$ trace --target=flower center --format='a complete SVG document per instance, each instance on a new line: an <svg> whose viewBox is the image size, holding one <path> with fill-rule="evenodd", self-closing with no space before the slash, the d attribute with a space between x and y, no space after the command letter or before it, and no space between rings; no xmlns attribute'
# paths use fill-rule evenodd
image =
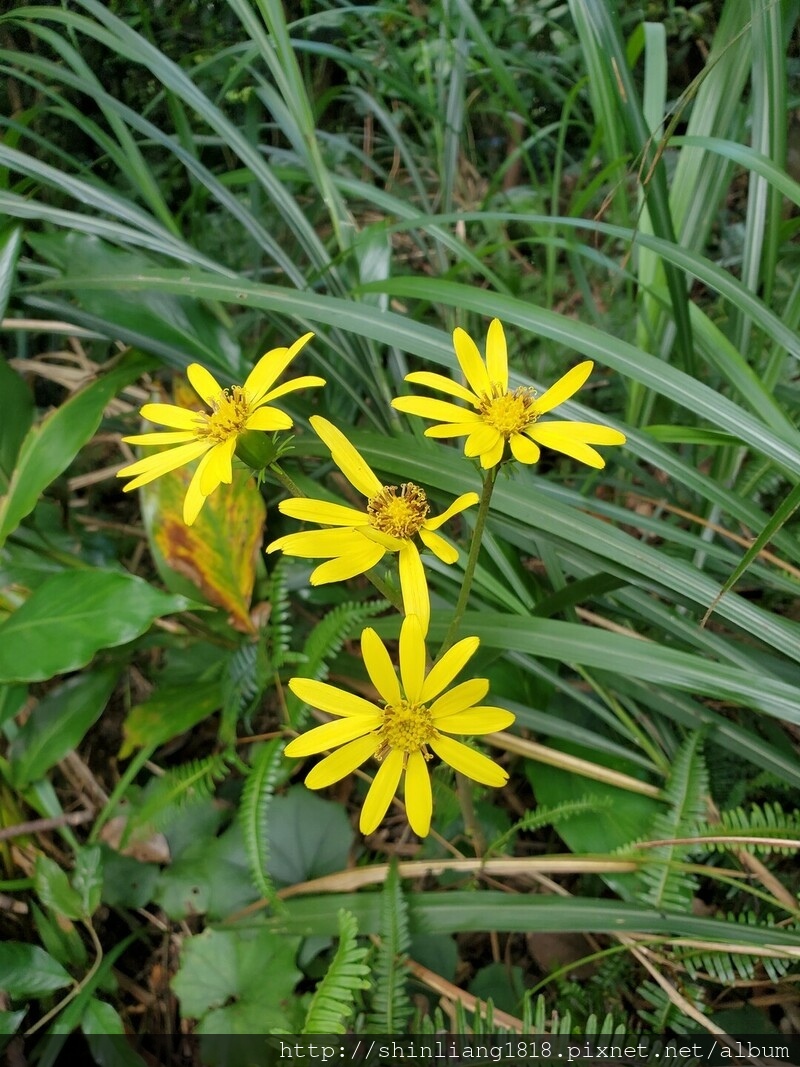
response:
<svg viewBox="0 0 800 1067"><path fill-rule="evenodd" d="M200 438L209 438L216 443L221 443L245 432L247 420L251 413L248 397L241 386L235 386L222 391L210 401L211 413L199 412L197 416L198 429L194 432Z"/></svg>
<svg viewBox="0 0 800 1067"><path fill-rule="evenodd" d="M430 509L424 490L412 483L404 483L399 489L395 486L384 486L379 493L368 500L367 509L371 524L375 529L401 539L408 539L414 536L422 526Z"/></svg>
<svg viewBox="0 0 800 1067"><path fill-rule="evenodd" d="M481 394L479 408L483 421L497 430L507 439L512 435L520 432L537 419L537 413L531 409L536 395L532 388L521 386L511 392L504 390L494 382L490 394Z"/></svg>
<svg viewBox="0 0 800 1067"><path fill-rule="evenodd" d="M378 732L380 743L375 757L380 761L393 749L399 749L407 754L417 751L421 751L426 760L431 758L431 753L426 750L426 744L437 736L431 713L425 705L413 704L403 700L398 704L385 706L382 726Z"/></svg>

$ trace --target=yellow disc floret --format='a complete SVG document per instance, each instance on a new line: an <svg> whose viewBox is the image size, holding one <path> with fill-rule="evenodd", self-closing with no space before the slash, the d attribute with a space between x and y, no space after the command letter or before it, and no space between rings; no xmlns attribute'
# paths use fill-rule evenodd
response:
<svg viewBox="0 0 800 1067"><path fill-rule="evenodd" d="M537 413L532 409L536 392L529 387L519 387L512 392L507 391L497 384L493 383L491 393L481 395L479 399L479 410L484 422L494 428L506 438L521 432L537 419Z"/></svg>
<svg viewBox="0 0 800 1067"><path fill-rule="evenodd" d="M378 732L379 744L375 757L380 761L391 750L398 749L407 754L420 750L427 761L431 756L425 746L437 737L432 715L427 706L403 700L399 703L385 706L383 724Z"/></svg>
<svg viewBox="0 0 800 1067"><path fill-rule="evenodd" d="M399 486L384 486L378 494L368 500L367 508L370 524L377 530L401 539L408 539L413 537L423 525L430 509L424 490L410 482Z"/></svg>
<svg viewBox="0 0 800 1067"><path fill-rule="evenodd" d="M219 444L241 434L245 431L248 418L252 413L248 397L241 386L233 386L232 388L223 390L209 402L212 409L211 413L197 413L198 428L196 432L198 438L208 438Z"/></svg>

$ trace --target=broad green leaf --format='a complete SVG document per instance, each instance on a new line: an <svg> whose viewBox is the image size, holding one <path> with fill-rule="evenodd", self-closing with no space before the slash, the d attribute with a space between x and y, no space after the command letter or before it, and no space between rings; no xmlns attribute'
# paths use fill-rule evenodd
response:
<svg viewBox="0 0 800 1067"><path fill-rule="evenodd" d="M6 492L15 465L21 444L29 430L33 416L33 401L30 389L20 375L13 370L4 359L0 358L0 489Z"/></svg>
<svg viewBox="0 0 800 1067"><path fill-rule="evenodd" d="M71 885L68 875L54 860L40 852L36 860L34 880L36 891L42 903L46 908L67 919L74 920L86 917L80 892Z"/></svg>
<svg viewBox="0 0 800 1067"><path fill-rule="evenodd" d="M127 294L94 292L85 294L81 299L82 307L91 314L118 325L121 330L138 333L154 340L153 352L177 348L185 353L186 364L196 360L216 370L236 375L240 369L241 352L233 334L204 303L166 294L153 293L138 297ZM121 271L154 269L156 261L143 253L114 247L96 237L78 233L74 232L29 235L29 241L43 258L56 265L66 278L83 271L100 269L111 275Z"/></svg>
<svg viewBox="0 0 800 1067"><path fill-rule="evenodd" d="M39 681L85 666L99 649L112 648L130 642L145 632L156 618L185 609L191 603L182 597L168 595L132 574L97 569L67 570L46 580L0 627L0 682Z"/></svg>
<svg viewBox="0 0 800 1067"><path fill-rule="evenodd" d="M45 694L16 734L9 748L11 779L17 788L22 788L44 776L48 770L78 746L89 729L98 719L105 709L118 677L118 670L109 668L71 677Z"/></svg>
<svg viewBox="0 0 800 1067"><path fill-rule="evenodd" d="M0 945L0 986L11 998L16 999L39 996L67 986L72 980L66 970L40 947L13 941L7 941Z"/></svg>
<svg viewBox="0 0 800 1067"><path fill-rule="evenodd" d="M92 916L100 903L103 885L103 863L100 845L83 846L77 853L72 878L72 885L80 896L84 916Z"/></svg>
<svg viewBox="0 0 800 1067"><path fill-rule="evenodd" d="M119 759L127 759L136 749L148 747L156 748L172 738L189 730L199 722L213 714L222 706L223 698L219 681L159 688L147 701L132 708L124 724L124 740L119 753Z"/></svg>
<svg viewBox="0 0 800 1067"><path fill-rule="evenodd" d="M290 1000L301 975L294 962L299 943L299 938L285 936L264 928L254 930L241 928L234 930L208 930L183 942L180 968L172 983L173 990L180 1000L183 1018L192 1017L198 1020L197 1032L205 1034L254 1034L288 1026L288 1019L281 1005Z"/></svg>
<svg viewBox="0 0 800 1067"><path fill-rule="evenodd" d="M17 1032L26 1014L26 1008L18 1011L0 1011L0 1036L10 1036Z"/></svg>
<svg viewBox="0 0 800 1067"><path fill-rule="evenodd" d="M232 484L222 486L208 497L195 523L188 527L183 520L183 501L194 470L187 467L181 467L143 486L141 492L142 510L151 550L162 580L169 590L199 597L227 613L233 626L244 633L255 633L249 610L260 555L266 511L262 497L250 472L242 469L234 470Z"/></svg>
<svg viewBox="0 0 800 1067"><path fill-rule="evenodd" d="M292 885L346 868L354 837L353 830L342 806L327 800L301 786L293 786L286 795L275 797L271 804L267 835L268 843L268 873L277 884Z"/></svg>
<svg viewBox="0 0 800 1067"><path fill-rule="evenodd" d="M110 1004L93 998L87 1005L81 1023L81 1031L87 1035L123 1035L125 1031L123 1022L117 1011ZM118 1043L120 1049L124 1043Z"/></svg>
<svg viewBox="0 0 800 1067"><path fill-rule="evenodd" d="M106 406L124 386L135 380L153 364L145 357L128 355L114 368L71 397L28 432L22 444L7 493L0 502L0 545L34 508L43 490L68 467L82 447L92 438L100 424Z"/></svg>

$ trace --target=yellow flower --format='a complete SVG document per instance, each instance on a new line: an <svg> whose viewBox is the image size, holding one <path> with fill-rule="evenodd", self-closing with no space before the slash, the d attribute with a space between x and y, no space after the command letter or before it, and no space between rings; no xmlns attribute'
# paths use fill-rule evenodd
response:
<svg viewBox="0 0 800 1067"><path fill-rule="evenodd" d="M478 637L467 637L450 648L426 675L426 653L423 629L417 616L410 613L403 621L399 645L400 675L399 681L387 649L372 628L365 629L360 640L363 660L384 707L325 683L300 677L289 680L291 692L310 705L338 717L291 741L284 751L288 756L308 756L342 745L318 763L304 781L310 789L321 789L345 777L372 756L381 764L369 789L360 818L360 831L367 835L381 823L404 772L405 807L412 830L422 838L429 832L432 810L432 796L427 764L434 753L458 772L487 786L500 787L509 779L507 773L490 759L446 734L475 735L505 729L515 720L512 712L478 704L488 693L489 683L484 679L470 679L444 692L479 647Z"/></svg>
<svg viewBox="0 0 800 1067"><path fill-rule="evenodd" d="M314 376L299 377L273 389L273 383L314 334L306 333L289 348L281 347L267 352L253 368L243 386L223 388L208 370L196 363L186 368L189 381L204 403L211 409L210 413L194 411L175 405L159 403L145 404L140 414L150 422L173 428L175 432L154 432L123 438L129 443L141 445L174 445L178 447L146 457L120 470L117 477L133 477L123 490L131 491L174 469L202 457L189 485L184 503L184 522L192 525L209 495L222 483L230 483L232 478L232 459L239 437L250 430L269 431L291 429L291 417L279 409L268 406L270 402L292 391L307 387L325 385L324 379Z"/></svg>
<svg viewBox="0 0 800 1067"><path fill-rule="evenodd" d="M406 380L450 395L471 405L471 409L437 399L410 396L394 399L392 406L407 413L437 420L439 424L426 429L426 436L442 438L466 436L465 455L480 458L482 468L492 468L503 460L508 445L513 458L523 463L536 463L540 456L539 444L554 449L590 466L601 469L606 462L591 444L617 445L625 443L625 435L614 429L593 423L568 421L539 422L540 417L571 397L585 382L594 366L591 361L582 362L570 370L538 399L534 390L528 387L509 388L507 349L502 323L495 318L488 328L485 363L475 343L463 329L457 328L452 335L456 356L469 388L434 372L415 372L406 376Z"/></svg>
<svg viewBox="0 0 800 1067"><path fill-rule="evenodd" d="M435 532L445 521L478 501L476 492L460 495L439 517L427 518L430 509L424 489L410 482L397 486L383 485L360 454L341 432L323 417L315 416L310 419L314 430L330 450L333 460L356 490L367 498L365 510L326 501L304 498L286 499L279 504L280 511L290 517L337 528L328 530L300 532L281 537L268 546L267 552L282 550L292 556L327 559L312 572L310 580L313 585L345 580L367 571L379 562L386 552L397 552L399 576L405 614L417 614L426 634L430 615L429 595L420 554L414 539L416 535L443 563L452 564L458 559L458 551Z"/></svg>

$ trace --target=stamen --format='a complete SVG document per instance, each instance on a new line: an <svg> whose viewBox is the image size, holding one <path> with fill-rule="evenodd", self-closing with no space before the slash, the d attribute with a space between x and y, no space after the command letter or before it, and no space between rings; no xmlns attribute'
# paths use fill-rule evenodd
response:
<svg viewBox="0 0 800 1067"><path fill-rule="evenodd" d="M396 705L385 705L383 723L378 732L380 743L374 757L380 762L391 750L399 749L407 755L419 750L427 761L432 757L426 745L438 735L433 723L433 718L427 706L402 701Z"/></svg>
<svg viewBox="0 0 800 1067"><path fill-rule="evenodd" d="M234 386L230 389L225 389L210 401L211 413L198 413L196 419L198 425L195 433L198 438L209 438L216 443L222 443L245 432L247 420L251 412L248 397L241 386Z"/></svg>
<svg viewBox="0 0 800 1067"><path fill-rule="evenodd" d="M384 486L379 493L368 500L367 509L371 525L378 530L401 539L409 539L417 533L424 523L430 509L424 490L412 483L404 483L399 489L395 486Z"/></svg>
<svg viewBox="0 0 800 1067"><path fill-rule="evenodd" d="M515 434L520 432L537 420L538 416L532 407L536 394L531 387L520 386L511 393L497 384L493 383L491 393L480 396L479 410L484 422L498 430L506 439Z"/></svg>

